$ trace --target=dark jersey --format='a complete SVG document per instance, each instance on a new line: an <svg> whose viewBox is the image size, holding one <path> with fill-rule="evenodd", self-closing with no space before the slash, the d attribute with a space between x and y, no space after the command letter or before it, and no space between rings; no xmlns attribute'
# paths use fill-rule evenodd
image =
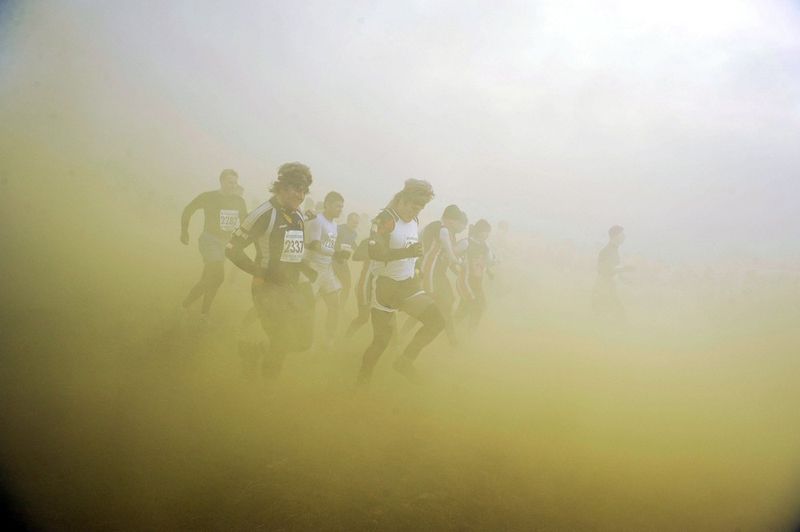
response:
<svg viewBox="0 0 800 532"><path fill-rule="evenodd" d="M608 280L612 280L620 263L619 251L618 247L610 244L602 249L598 257L597 269L599 277Z"/></svg>
<svg viewBox="0 0 800 532"><path fill-rule="evenodd" d="M237 266L255 276L277 284L293 284L298 282L300 272L305 271L306 267L302 262L304 251L304 221L300 211L286 211L273 198L252 211L234 233L227 247L226 254ZM255 259L251 260L243 251L252 243L256 249Z"/></svg>
<svg viewBox="0 0 800 532"><path fill-rule="evenodd" d="M247 209L243 197L236 195L226 195L218 191L208 191L200 194L185 207L181 220L182 232L187 232L191 217L199 208L204 210L204 232L227 240L245 218L247 214Z"/></svg>
<svg viewBox="0 0 800 532"><path fill-rule="evenodd" d="M336 250L343 250L352 252L356 250L357 232L352 229L346 224L342 224L338 226L338 235L336 245Z"/></svg>
<svg viewBox="0 0 800 532"><path fill-rule="evenodd" d="M437 220L426 225L422 232L421 238L423 246L425 250L430 250L439 239L442 222Z"/></svg>
<svg viewBox="0 0 800 532"><path fill-rule="evenodd" d="M489 266L491 258L490 250L487 244L474 238L468 238L466 250L466 254L463 271L467 277L482 277Z"/></svg>

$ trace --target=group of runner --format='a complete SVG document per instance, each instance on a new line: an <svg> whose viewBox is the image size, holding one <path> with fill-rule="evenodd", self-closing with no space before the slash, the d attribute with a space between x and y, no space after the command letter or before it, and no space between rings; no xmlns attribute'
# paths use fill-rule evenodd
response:
<svg viewBox="0 0 800 532"><path fill-rule="evenodd" d="M201 318L207 322L211 304L224 276L225 258L252 276L252 298L256 314L270 342L260 354L262 375L274 378L280 371L287 354L309 349L313 343L316 300L322 299L326 308L322 348L330 348L338 332L341 310L351 288L350 260L363 263L355 290L358 312L344 335L349 338L369 320L372 324L372 340L364 352L357 380L362 386L369 383L376 364L397 332L397 314L401 311L410 317L403 330L415 332L392 366L411 381L419 380L413 363L421 351L445 329L451 344L458 344L453 323L468 318L471 332L477 326L486 304L482 282L489 273L493 257L487 243L492 226L484 219L470 226L467 237L459 241L458 235L468 228L467 215L454 204L445 209L441 219L420 230L418 215L434 197L433 186L425 180L409 179L373 219L368 237L357 243L359 216L353 212L344 225L336 226L344 206L344 197L336 191L328 192L318 213L300 211L314 181L309 167L299 162L282 164L270 188L271 198L247 214L236 172L226 169L220 175L220 190L202 193L185 207L182 218L181 243L189 244L188 224L194 211L204 209L204 230L198 241L204 264L202 276L182 303L185 310L202 296ZM251 259L245 251L251 245L255 247L255 257ZM457 278L454 291L449 272ZM461 301L454 313L457 291Z"/></svg>

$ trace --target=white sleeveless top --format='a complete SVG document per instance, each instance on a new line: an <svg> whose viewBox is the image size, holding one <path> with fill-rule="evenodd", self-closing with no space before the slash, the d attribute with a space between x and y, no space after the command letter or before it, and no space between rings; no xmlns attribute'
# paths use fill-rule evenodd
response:
<svg viewBox="0 0 800 532"><path fill-rule="evenodd" d="M372 275L387 277L399 281L414 277L415 271L416 257L412 257L388 262L372 261L371 268ZM389 236L389 245L390 249L400 249L409 247L419 241L419 230L418 223L416 219L406 222L400 218L391 210L395 223L394 229Z"/></svg>

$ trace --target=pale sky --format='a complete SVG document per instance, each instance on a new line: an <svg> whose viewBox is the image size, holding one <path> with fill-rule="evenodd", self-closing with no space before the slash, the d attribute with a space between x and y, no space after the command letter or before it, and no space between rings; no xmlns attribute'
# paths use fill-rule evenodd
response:
<svg viewBox="0 0 800 532"><path fill-rule="evenodd" d="M608 226L618 223L628 228L628 248L656 256L707 257L745 249L761 255L800 255L800 6L788 1L735 1L345 2L107 2L99 1L5 5L0 58L0 95L5 113L31 104L31 86L40 94L52 94L61 113L75 112L88 127L81 141L112 162L128 161L136 178L185 199L214 185L220 168L235 167L250 196L260 196L280 163L294 159L308 163L315 173L314 198L336 188L359 210L375 213L409 177L429 179L438 195L428 217L435 217L446 203L458 203L475 219L508 219L515 227L587 245L601 241ZM34 104L35 112L47 112L47 97Z"/></svg>

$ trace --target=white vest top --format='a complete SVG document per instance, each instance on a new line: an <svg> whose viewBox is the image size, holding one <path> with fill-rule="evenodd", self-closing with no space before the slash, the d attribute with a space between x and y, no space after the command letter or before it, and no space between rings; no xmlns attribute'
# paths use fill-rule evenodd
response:
<svg viewBox="0 0 800 532"><path fill-rule="evenodd" d="M372 261L371 268L371 273L374 275L388 277L395 280L400 281L413 277L415 274L415 265L418 258L408 258L388 262ZM406 248L419 241L418 226L416 219L406 222L399 218L395 218L395 225L394 230L390 233L389 244L390 249L399 249Z"/></svg>

